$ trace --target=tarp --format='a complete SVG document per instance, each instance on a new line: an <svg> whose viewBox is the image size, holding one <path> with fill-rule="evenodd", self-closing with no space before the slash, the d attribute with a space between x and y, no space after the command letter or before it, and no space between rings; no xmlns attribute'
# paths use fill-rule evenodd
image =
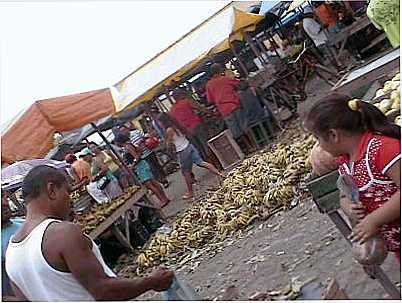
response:
<svg viewBox="0 0 402 303"><path fill-rule="evenodd" d="M39 158L43 158L53 146L53 135L57 132L63 132L73 130L81 127L91 122L115 113L115 108L112 97L108 88L83 93L37 101L24 112L19 115L15 120L2 130L1 139L1 161L7 163L11 163L22 160Z"/></svg>
<svg viewBox="0 0 402 303"><path fill-rule="evenodd" d="M251 31L255 30L255 25L264 19L264 16L243 12L230 5L224 8L186 35L111 88L112 95L116 105L117 113L128 108L134 108L143 102L152 100L155 96L163 90L164 86L168 86L174 82L180 81L181 77L187 73L208 56L219 53L230 48L229 41L229 37L233 40L243 40L240 30Z"/></svg>

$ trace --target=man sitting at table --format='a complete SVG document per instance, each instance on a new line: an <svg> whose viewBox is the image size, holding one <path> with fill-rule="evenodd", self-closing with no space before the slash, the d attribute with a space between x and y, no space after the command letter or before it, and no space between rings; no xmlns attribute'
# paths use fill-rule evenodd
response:
<svg viewBox="0 0 402 303"><path fill-rule="evenodd" d="M174 273L165 269L160 269L150 276L133 279L118 278L105 263L95 242L83 233L78 225L72 223L67 220L72 211L69 185L64 175L56 169L46 166L37 166L30 171L24 179L22 187L23 195L27 205L27 220L11 239L6 254L6 270L16 296L31 301L84 301L103 300L112 301L132 299L150 290L162 291L170 287Z"/></svg>

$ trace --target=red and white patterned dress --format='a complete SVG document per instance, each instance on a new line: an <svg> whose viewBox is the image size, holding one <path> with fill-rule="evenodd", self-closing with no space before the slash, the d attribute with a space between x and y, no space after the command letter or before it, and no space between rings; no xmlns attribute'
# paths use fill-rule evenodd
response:
<svg viewBox="0 0 402 303"><path fill-rule="evenodd" d="M400 140L373 133L368 131L363 136L360 143L357 161L351 162L348 155L339 157L340 164L339 169L340 174L350 174L359 189L359 197L361 202L365 208L368 214L379 208L390 199L393 194L399 189L393 180L387 174L388 169L401 158L401 153ZM400 232L400 218L394 221L381 227L381 233L387 245L389 251L400 252L400 243L401 239Z"/></svg>

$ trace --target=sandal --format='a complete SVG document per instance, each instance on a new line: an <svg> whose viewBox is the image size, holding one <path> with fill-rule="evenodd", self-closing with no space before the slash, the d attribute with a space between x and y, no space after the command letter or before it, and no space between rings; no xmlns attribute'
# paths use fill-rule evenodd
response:
<svg viewBox="0 0 402 303"><path fill-rule="evenodd" d="M182 198L182 199L187 200L192 199L194 196L187 193L188 194L183 195Z"/></svg>
<svg viewBox="0 0 402 303"><path fill-rule="evenodd" d="M163 208L168 205L171 201L172 200L168 200L167 202L161 205L161 208Z"/></svg>

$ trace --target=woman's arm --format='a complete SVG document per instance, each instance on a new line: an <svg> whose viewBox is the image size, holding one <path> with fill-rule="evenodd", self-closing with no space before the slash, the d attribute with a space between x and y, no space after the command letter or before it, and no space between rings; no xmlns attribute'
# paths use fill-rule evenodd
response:
<svg viewBox="0 0 402 303"><path fill-rule="evenodd" d="M131 143L127 143L125 146L126 151L133 156L136 161L139 161L140 159L140 154L136 148Z"/></svg>

